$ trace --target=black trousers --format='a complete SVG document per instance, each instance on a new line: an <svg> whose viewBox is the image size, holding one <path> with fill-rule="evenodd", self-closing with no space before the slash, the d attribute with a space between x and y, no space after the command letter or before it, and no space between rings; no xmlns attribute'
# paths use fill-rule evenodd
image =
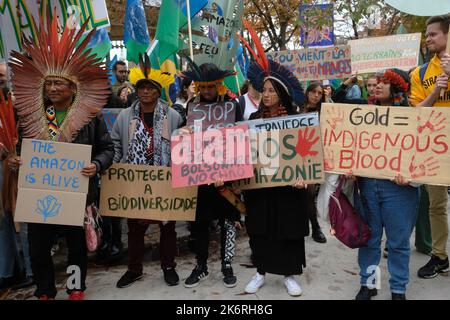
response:
<svg viewBox="0 0 450 320"><path fill-rule="evenodd" d="M122 248L122 228L121 224L122 218L118 217L108 217L104 216L106 217L102 217L102 226L103 240L108 246L110 249L114 244L118 249Z"/></svg>
<svg viewBox="0 0 450 320"><path fill-rule="evenodd" d="M30 254L33 273L33 278L37 288L34 294L37 298L43 295L53 298L56 296L57 292L55 285L55 273L53 261L51 254L51 249L54 242L55 235L58 234L66 238L68 249L68 266L79 266L81 273L80 288L67 289L68 293L75 290L79 290L83 291L86 289L85 282L87 271L87 252L84 227L29 223L28 227L28 237L30 248Z"/></svg>

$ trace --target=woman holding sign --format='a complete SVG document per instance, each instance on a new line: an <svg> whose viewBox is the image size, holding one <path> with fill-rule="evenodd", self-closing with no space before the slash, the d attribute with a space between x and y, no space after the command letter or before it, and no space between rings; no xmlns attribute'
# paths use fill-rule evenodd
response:
<svg viewBox="0 0 450 320"><path fill-rule="evenodd" d="M358 254L358 261L360 268L360 280L361 288L357 295L355 300L369 300L378 293L376 288L379 284L378 271L381 254L381 240L384 228L386 235L388 247L388 269L391 277L389 282L393 300L405 300L406 286L409 280L410 238L417 219L419 195L417 187L399 175L392 181L387 180L361 177L358 178L359 195L355 193L355 207L368 223L373 234L368 242L367 247L360 248ZM378 79L378 84L375 91L376 104L384 106L408 106L408 100L409 78L406 72L398 69L388 69Z"/></svg>
<svg viewBox="0 0 450 320"><path fill-rule="evenodd" d="M77 47L79 39L84 32L86 23L79 30L66 28L60 36L59 32L58 20L54 19L49 26L43 20L40 29L39 43L26 42L24 46L25 55L14 51L10 65L14 75L12 79L16 95L16 107L21 131L21 137L39 140L51 140L61 142L92 145L91 163L80 170L81 174L90 178L87 205L93 204L98 198L98 185L97 174L111 166L115 149L100 111L105 104L110 93L107 79L107 72L98 60L86 50L86 46L95 30L91 31L84 41ZM70 300L84 300L85 282L87 271L87 251L84 227L59 225L48 223L30 223L28 232L32 267L36 287L35 296L42 300L54 299L57 293L55 285L55 273L51 254L51 250L56 233L63 235L67 238L69 272L73 273L67 282L67 291ZM11 157L8 162L13 170L17 170L22 163L19 157ZM53 202L52 211L58 203Z"/></svg>
<svg viewBox="0 0 450 320"><path fill-rule="evenodd" d="M264 283L266 272L284 276L284 283L289 294L293 296L298 296L302 294L302 289L293 276L302 274L303 268L306 264L304 238L309 232L308 214L306 208L307 198L306 185L301 181L297 180L293 186L265 188L245 191L244 195L247 209L246 225L250 240L250 245L253 252L253 261L258 270L245 288L245 293L256 293ZM287 69L275 62L267 60L264 55L260 64L251 62L248 75L256 89L262 92L262 99L258 111L252 114L250 119L277 117L296 113L293 103L299 105L304 102L304 94L298 79Z"/></svg>

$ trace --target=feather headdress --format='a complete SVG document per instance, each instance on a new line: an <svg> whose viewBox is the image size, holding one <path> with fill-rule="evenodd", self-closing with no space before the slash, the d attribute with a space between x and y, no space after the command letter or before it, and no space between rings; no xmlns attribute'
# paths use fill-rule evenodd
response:
<svg viewBox="0 0 450 320"><path fill-rule="evenodd" d="M216 85L219 95L225 95L227 91L227 87L223 83L223 81L226 77L235 75L237 72L226 70L222 70L218 68L215 64L207 63L203 64L199 66L193 61L189 57L185 57L189 64L190 70L185 71L180 74L181 78L186 78L194 81L197 94L199 86Z"/></svg>
<svg viewBox="0 0 450 320"><path fill-rule="evenodd" d="M167 88L175 81L173 75L167 72L163 72L160 70L152 69L149 57L145 54L139 54L139 67L131 68L129 78L131 83L137 87L139 87L141 83L148 82L152 83L154 87L156 87L161 95L162 88Z"/></svg>
<svg viewBox="0 0 450 320"><path fill-rule="evenodd" d="M251 84L257 91L262 92L264 82L268 79L273 79L282 85L295 104L300 105L305 101L305 97L302 86L299 81L290 70L276 62L268 59L261 43L256 33L247 21L243 19L243 23L249 32L252 39L255 45L257 53L255 52L248 42L240 36L241 40L254 58L250 63L247 76Z"/></svg>
<svg viewBox="0 0 450 320"><path fill-rule="evenodd" d="M59 77L71 81L76 87L76 92L73 102L68 111L64 121L58 131L55 140L65 142L71 142L76 136L81 128L90 122L106 103L110 93L107 72L100 59L91 54L91 49L85 50L95 30L91 31L79 45L79 43L85 30L87 22L78 30L65 28L61 35L58 34L58 22L57 18L52 19L48 13L46 24L41 16L39 31L36 42L25 39L23 48L26 53L12 52L9 64L12 70L13 76L12 80L16 99L15 107L19 118L19 124L23 131L23 137L46 140L51 139L48 128L48 122L45 114L44 95L44 82L47 77ZM36 24L33 19L34 26L37 31ZM57 17L56 12L52 17Z"/></svg>

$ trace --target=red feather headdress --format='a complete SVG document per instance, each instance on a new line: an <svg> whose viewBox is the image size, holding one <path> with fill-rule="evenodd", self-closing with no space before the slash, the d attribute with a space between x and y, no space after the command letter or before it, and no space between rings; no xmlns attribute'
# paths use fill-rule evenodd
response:
<svg viewBox="0 0 450 320"><path fill-rule="evenodd" d="M42 16L40 20L40 29L36 43L25 39L24 48L25 54L12 51L10 63L13 75L12 80L16 99L15 106L19 119L19 125L23 130L23 137L46 140L51 139L48 129L48 122L45 114L44 97L44 82L47 77L59 77L64 78L74 83L77 89L75 98L55 139L56 141L70 142L75 138L81 128L90 122L105 104L110 93L107 72L100 59L91 54L91 50L85 50L95 30L91 31L82 42L78 44L85 30L87 22L78 30L65 28L62 35L58 35L58 18L51 19L48 13L46 26ZM33 21L34 27L38 30L34 21ZM55 12L53 17L57 17Z"/></svg>

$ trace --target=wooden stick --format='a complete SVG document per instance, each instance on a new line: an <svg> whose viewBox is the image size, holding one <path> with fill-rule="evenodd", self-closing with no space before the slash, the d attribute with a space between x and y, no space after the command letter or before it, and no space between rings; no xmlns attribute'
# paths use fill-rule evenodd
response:
<svg viewBox="0 0 450 320"><path fill-rule="evenodd" d="M191 60L194 61L193 47L192 36L191 20L190 5L190 0L186 0L187 16L188 29L189 37L190 55Z"/></svg>
<svg viewBox="0 0 450 320"><path fill-rule="evenodd" d="M450 53L450 31L449 29L448 35L446 49L445 53ZM440 94L440 98L443 99L445 94L446 89L441 89Z"/></svg>
<svg viewBox="0 0 450 320"><path fill-rule="evenodd" d="M239 96L241 96L241 92L238 78L238 74L236 72L235 77L235 78L237 86ZM236 67L235 65L234 67L234 71L237 72Z"/></svg>

